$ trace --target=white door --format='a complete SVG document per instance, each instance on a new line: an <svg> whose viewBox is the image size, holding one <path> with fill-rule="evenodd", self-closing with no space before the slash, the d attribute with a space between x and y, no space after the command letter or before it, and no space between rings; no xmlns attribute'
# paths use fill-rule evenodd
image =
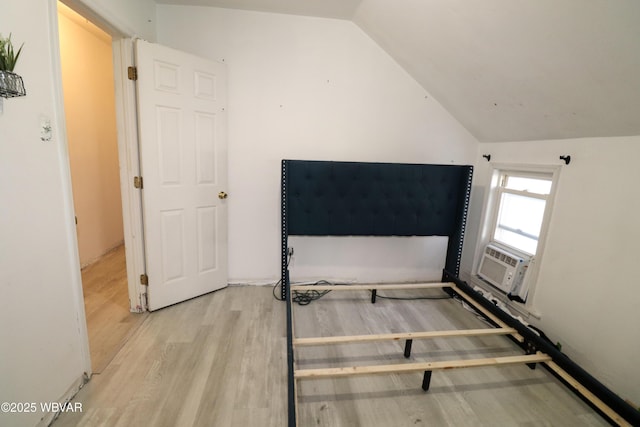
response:
<svg viewBox="0 0 640 427"><path fill-rule="evenodd" d="M161 46L138 40L136 46L137 80L143 205L146 263L148 282L148 308L152 311L225 287L227 283L227 219L226 192L227 179L226 116L226 65Z"/></svg>

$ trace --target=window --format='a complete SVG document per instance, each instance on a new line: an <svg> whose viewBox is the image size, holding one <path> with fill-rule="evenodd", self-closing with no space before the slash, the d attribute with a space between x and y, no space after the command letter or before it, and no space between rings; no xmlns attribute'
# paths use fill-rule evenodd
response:
<svg viewBox="0 0 640 427"><path fill-rule="evenodd" d="M496 210L497 214L493 227L492 240L531 255L536 255L547 204L547 200L551 192L554 175L504 171L500 173L496 200L498 205Z"/></svg>
<svg viewBox="0 0 640 427"><path fill-rule="evenodd" d="M501 299L510 307L523 314L537 316L532 297L535 291L540 262L543 256L545 236L550 221L553 202L560 173L560 168L552 165L493 165L491 176L491 189L487 194L482 228L474 262L477 284L484 287L483 283L492 286L490 292L498 291ZM510 302L522 303L515 306Z"/></svg>

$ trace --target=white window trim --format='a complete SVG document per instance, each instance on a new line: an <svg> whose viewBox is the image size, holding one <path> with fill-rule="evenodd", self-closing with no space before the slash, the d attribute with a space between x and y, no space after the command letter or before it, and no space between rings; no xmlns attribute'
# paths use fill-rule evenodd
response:
<svg viewBox="0 0 640 427"><path fill-rule="evenodd" d="M480 231L475 250L472 274L473 282L493 293L509 307L523 314L539 318L541 317L534 305L536 288L540 266L542 262L556 194L559 184L561 165L539 165L508 163L492 163L491 167L489 187L484 199ZM499 195L500 175L510 171L522 175L531 174L532 177L538 177L542 175L551 176L552 182L551 192L546 199L546 206L541 228L536 254L531 258L527 273L524 279L529 287L527 299L525 304L510 300L478 277L479 265L486 245L492 242L499 208L497 201ZM507 246L499 242L497 243L502 246ZM531 194L527 196L535 196Z"/></svg>

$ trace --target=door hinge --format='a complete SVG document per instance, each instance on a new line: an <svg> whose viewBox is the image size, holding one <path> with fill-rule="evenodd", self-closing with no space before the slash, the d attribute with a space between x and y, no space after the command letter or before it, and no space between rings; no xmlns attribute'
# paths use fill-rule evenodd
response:
<svg viewBox="0 0 640 427"><path fill-rule="evenodd" d="M148 285L148 276L145 274L141 274L140 277L140 281L141 285L149 286Z"/></svg>
<svg viewBox="0 0 640 427"><path fill-rule="evenodd" d="M134 179L134 187L137 189L143 189L143 178L140 176L135 176Z"/></svg>
<svg viewBox="0 0 640 427"><path fill-rule="evenodd" d="M129 66L127 70L128 74L128 79L130 80L137 81L138 79L137 67L133 66Z"/></svg>

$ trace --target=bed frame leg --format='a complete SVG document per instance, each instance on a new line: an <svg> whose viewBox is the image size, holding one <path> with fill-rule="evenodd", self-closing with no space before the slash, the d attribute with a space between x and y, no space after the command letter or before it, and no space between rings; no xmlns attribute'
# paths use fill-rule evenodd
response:
<svg viewBox="0 0 640 427"><path fill-rule="evenodd" d="M411 353L412 344L413 340L411 339L407 339L405 343L404 356L405 358L409 358Z"/></svg>
<svg viewBox="0 0 640 427"><path fill-rule="evenodd" d="M373 288L371 298L371 302L372 304L376 302L377 291L378 290L374 289Z"/></svg>
<svg viewBox="0 0 640 427"><path fill-rule="evenodd" d="M526 353L527 355L536 354L537 350L534 344L530 342L527 343L527 348ZM535 363L528 363L526 364L531 370L535 370L537 364Z"/></svg>
<svg viewBox="0 0 640 427"><path fill-rule="evenodd" d="M425 371L424 373L422 385L422 389L425 391L427 391L429 390L432 372L433 371Z"/></svg>

